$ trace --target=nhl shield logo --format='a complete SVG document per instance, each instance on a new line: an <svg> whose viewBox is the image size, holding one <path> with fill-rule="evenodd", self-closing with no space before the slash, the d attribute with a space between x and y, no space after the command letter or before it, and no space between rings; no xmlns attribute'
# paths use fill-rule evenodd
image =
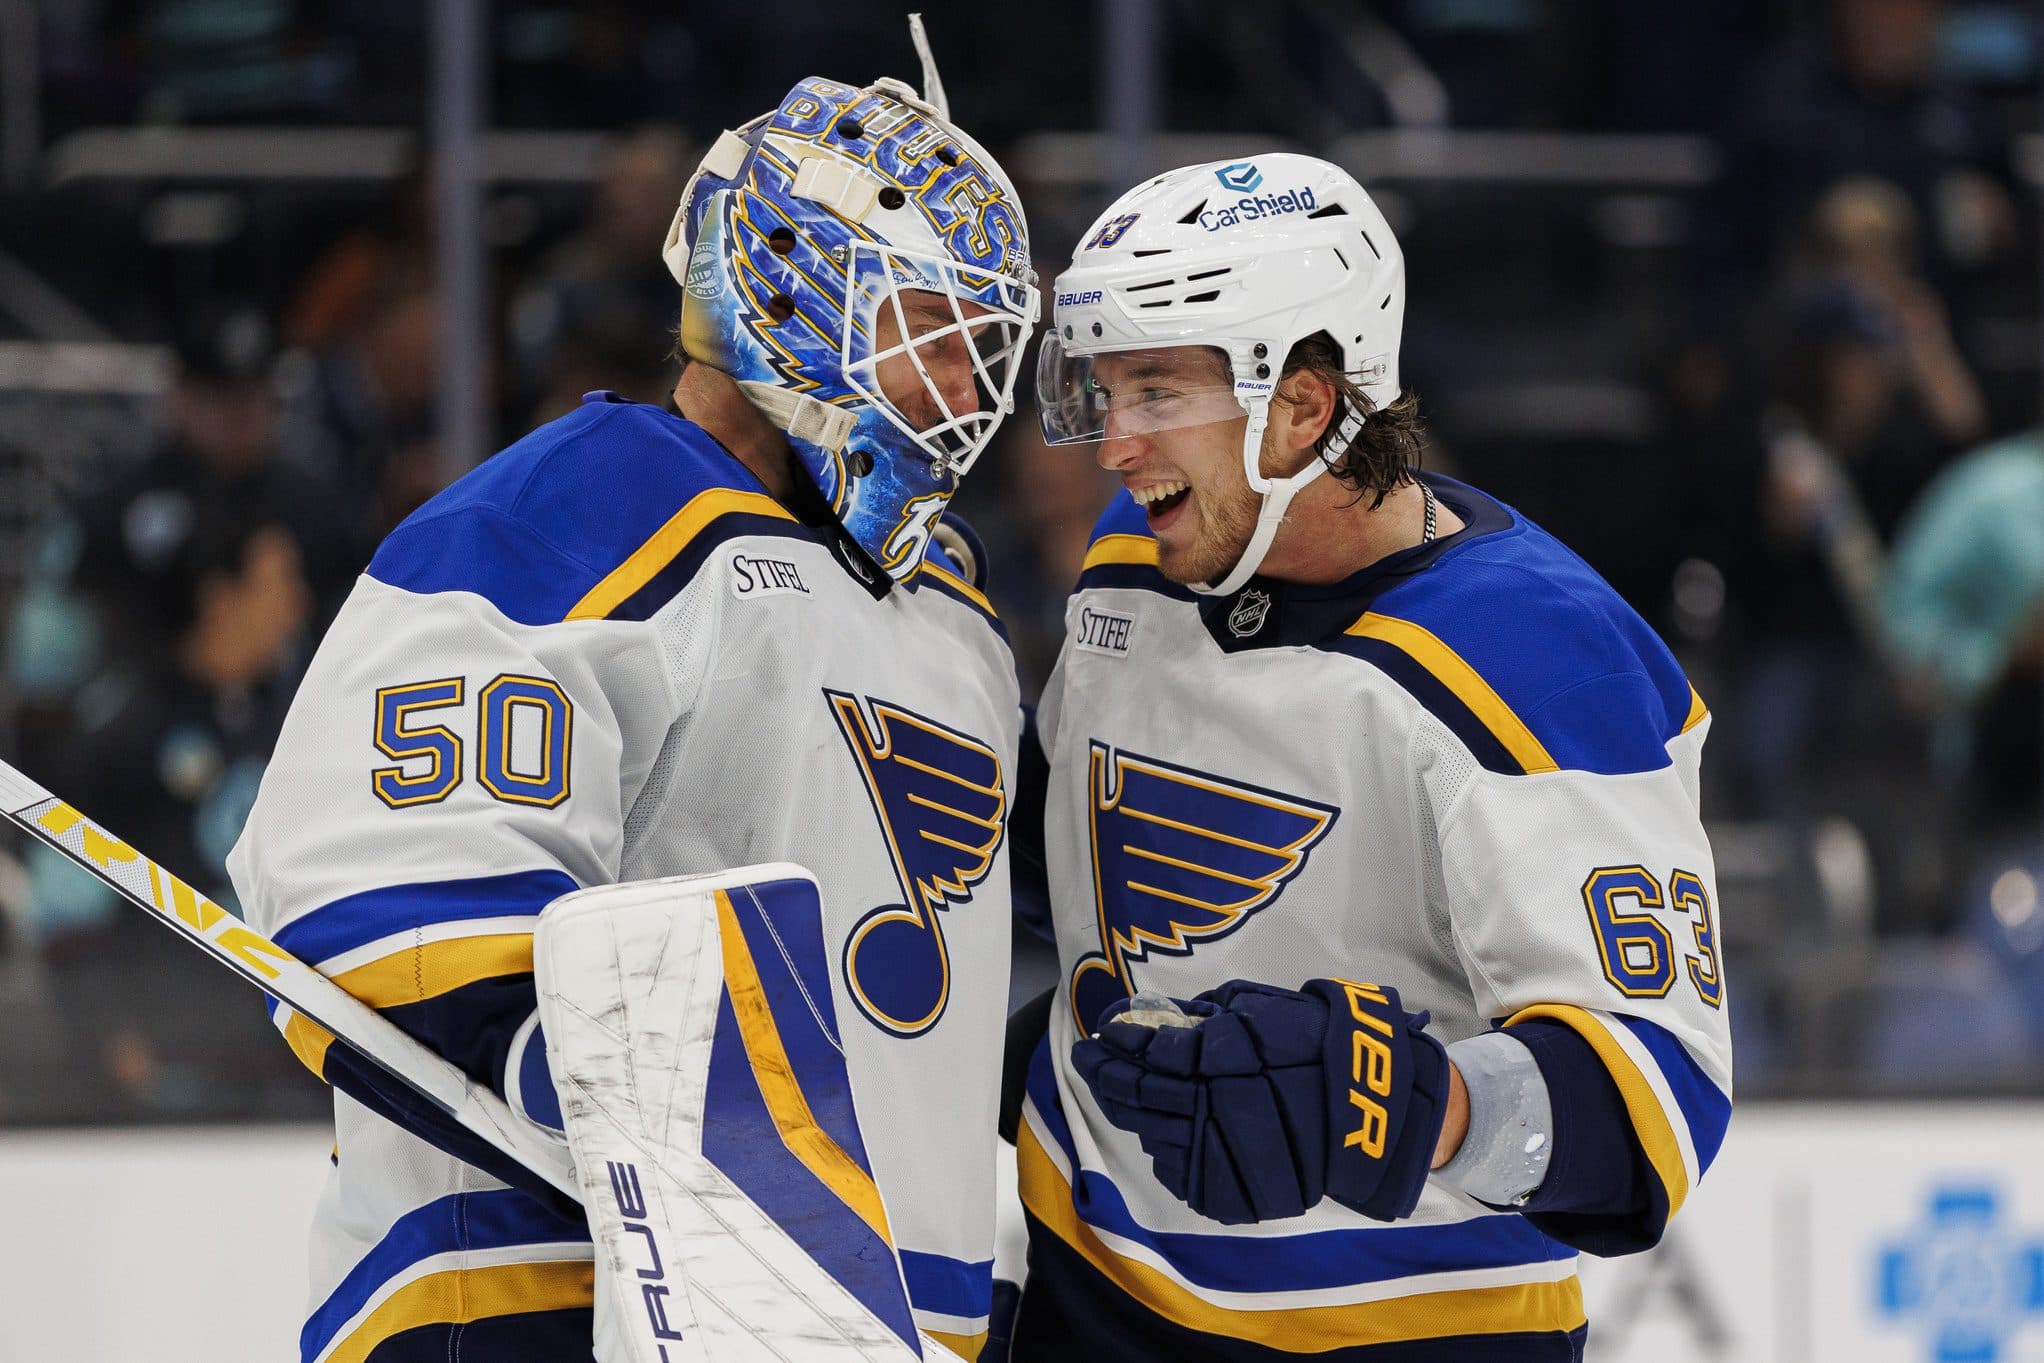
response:
<svg viewBox="0 0 2044 1363"><path fill-rule="evenodd" d="M1245 638L1255 635L1263 627L1272 603L1271 595L1260 589L1250 589L1242 594L1228 616L1228 626L1236 638Z"/></svg>

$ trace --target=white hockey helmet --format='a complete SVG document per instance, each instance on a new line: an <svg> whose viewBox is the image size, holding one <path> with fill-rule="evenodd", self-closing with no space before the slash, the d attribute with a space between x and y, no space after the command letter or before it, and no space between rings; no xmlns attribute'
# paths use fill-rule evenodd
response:
<svg viewBox="0 0 2044 1363"><path fill-rule="evenodd" d="M1386 220L1357 181L1332 163L1299 154L1275 153L1240 161L1203 164L1168 172L1124 194L1090 227L1070 267L1056 281L1053 326L1038 359L1037 394L1046 443L1061 444L1110 439L1109 414L1120 431L1151 431L1248 417L1242 456L1247 482L1264 499L1256 530L1242 557L1221 582L1195 584L1201 593L1224 594L1238 589L1260 567L1291 498L1323 472L1360 429L1363 414L1349 411L1322 456L1288 478L1265 478L1258 460L1271 397L1293 345L1325 331L1375 409L1399 397L1398 354L1405 297L1403 256ZM1102 354L1185 346L1213 347L1228 358L1230 387L1159 404L1106 392L1093 379L1094 360Z"/></svg>

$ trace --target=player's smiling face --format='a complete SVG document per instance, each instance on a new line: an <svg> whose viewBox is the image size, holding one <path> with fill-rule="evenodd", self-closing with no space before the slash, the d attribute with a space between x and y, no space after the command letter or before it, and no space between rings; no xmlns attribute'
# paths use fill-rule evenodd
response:
<svg viewBox="0 0 2044 1363"><path fill-rule="evenodd" d="M1220 580L1243 554L1254 531L1261 499L1249 486L1243 470L1242 445L1248 416L1235 400L1226 355L1211 347L1189 346L1101 355L1094 363L1094 381L1109 393L1106 429L1095 455L1102 467L1117 474L1144 511L1158 543L1160 572L1180 584Z"/></svg>

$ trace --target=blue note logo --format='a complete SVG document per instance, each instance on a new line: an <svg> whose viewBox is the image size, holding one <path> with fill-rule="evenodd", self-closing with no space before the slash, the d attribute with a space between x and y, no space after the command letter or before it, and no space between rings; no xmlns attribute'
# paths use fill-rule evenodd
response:
<svg viewBox="0 0 2044 1363"><path fill-rule="evenodd" d="M1000 755L977 739L883 701L870 700L870 715L857 697L828 690L824 693L861 774L888 849L905 902L883 905L864 915L847 938L842 967L850 994L868 1019L890 1033L907 1038L929 1030L942 1015L948 999L949 963L941 916L955 905L971 901L972 890L989 874L1005 831L1006 800Z"/></svg>
<svg viewBox="0 0 2044 1363"><path fill-rule="evenodd" d="M1985 1186L1946 1186L1933 1192L1928 1213L1904 1238L1883 1248L1878 1257L1877 1309L1883 1316L1926 1332L1929 1358L1941 1363L1992 1363L2011 1356L2006 1351L2014 1336L2028 1325L2044 1323L2044 1235L2009 1224L1994 1188Z"/></svg>
<svg viewBox="0 0 2044 1363"><path fill-rule="evenodd" d="M1335 808L1108 747L1096 741L1090 744L1088 806L1101 950L1083 956L1072 973L1069 989L1075 1021L1088 1033L1104 1007L1137 991L1130 968L1154 953L1184 957L1204 943L1226 936L1276 899L1338 817Z"/></svg>
<svg viewBox="0 0 2044 1363"><path fill-rule="evenodd" d="M1237 193L1246 194L1253 192L1263 183L1264 175L1253 162L1241 162L1221 167L1215 171L1216 178L1221 185Z"/></svg>

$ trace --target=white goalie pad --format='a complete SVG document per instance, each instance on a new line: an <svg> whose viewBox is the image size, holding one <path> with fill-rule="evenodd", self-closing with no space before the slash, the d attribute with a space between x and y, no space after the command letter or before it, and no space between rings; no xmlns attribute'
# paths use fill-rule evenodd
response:
<svg viewBox="0 0 2044 1363"><path fill-rule="evenodd" d="M917 1331L859 1129L834 1014L818 887L803 868L778 863L706 876L642 882L575 892L548 906L535 931L535 972L547 1054L597 1251L596 1357L602 1363L798 1363L955 1357Z"/></svg>

